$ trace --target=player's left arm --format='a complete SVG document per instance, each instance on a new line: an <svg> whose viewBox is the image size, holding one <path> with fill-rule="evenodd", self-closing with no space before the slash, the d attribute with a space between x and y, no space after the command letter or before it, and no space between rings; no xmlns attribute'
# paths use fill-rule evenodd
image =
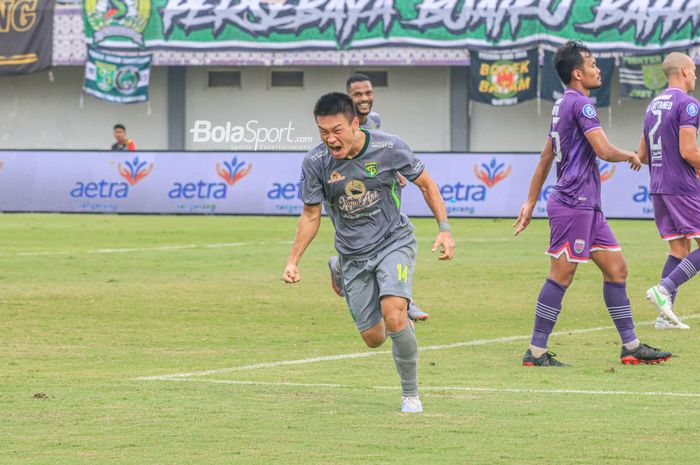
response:
<svg viewBox="0 0 700 465"><path fill-rule="evenodd" d="M638 149L637 154L639 159L642 164L649 164L649 156L647 148L646 140L644 134L642 134L640 140L639 148Z"/></svg>
<svg viewBox="0 0 700 465"><path fill-rule="evenodd" d="M694 127L686 126L679 129L679 145L680 153L684 160L693 166L696 170L700 170L700 151L698 148L696 140L697 136L697 131Z"/></svg>
<svg viewBox="0 0 700 465"><path fill-rule="evenodd" d="M430 175L424 168L422 172L413 182L421 191L428 206L437 220L439 228L439 232L431 250L435 253L442 246L442 252L438 259L441 260L448 260L454 258L454 252L455 244L451 234L451 230L448 221L445 204L437 185Z"/></svg>
<svg viewBox="0 0 700 465"><path fill-rule="evenodd" d="M585 133L585 137L591 145L597 156L603 160L611 162L628 162L633 170L638 171L641 167L641 163L639 158L636 153L616 147L610 143L604 131L600 127L591 130Z"/></svg>

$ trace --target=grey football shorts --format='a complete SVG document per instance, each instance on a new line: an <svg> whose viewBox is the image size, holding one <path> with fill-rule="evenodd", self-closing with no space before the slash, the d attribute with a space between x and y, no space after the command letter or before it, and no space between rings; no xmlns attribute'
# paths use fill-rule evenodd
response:
<svg viewBox="0 0 700 465"><path fill-rule="evenodd" d="M382 319L380 300L382 296L394 296L403 297L410 300L412 295L412 277L414 272L417 249L415 237L412 233L395 242L369 259L357 261L348 256L341 256L340 260L347 305L359 331L362 332L378 324Z"/></svg>

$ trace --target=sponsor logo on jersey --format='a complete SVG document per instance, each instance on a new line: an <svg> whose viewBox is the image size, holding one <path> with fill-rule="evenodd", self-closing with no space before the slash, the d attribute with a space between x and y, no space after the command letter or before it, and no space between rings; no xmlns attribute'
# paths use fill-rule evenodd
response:
<svg viewBox="0 0 700 465"><path fill-rule="evenodd" d="M357 180L350 180L344 187L344 195L341 195L338 200L338 208L345 218L356 219L365 216L372 216L380 211L380 208L369 212L365 211L380 202L380 193L375 190L368 191L364 182Z"/></svg>
<svg viewBox="0 0 700 465"><path fill-rule="evenodd" d="M328 184L331 184L339 182L345 180L346 178L338 172L337 171L333 171L330 176L330 177L327 181Z"/></svg>
<svg viewBox="0 0 700 465"><path fill-rule="evenodd" d="M373 148L393 148L394 144L394 142L389 140L390 141L371 141L370 143L370 147Z"/></svg>

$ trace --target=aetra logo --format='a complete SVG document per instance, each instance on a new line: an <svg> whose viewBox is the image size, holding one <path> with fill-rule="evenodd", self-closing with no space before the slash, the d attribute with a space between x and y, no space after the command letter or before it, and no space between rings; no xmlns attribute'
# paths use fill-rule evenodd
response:
<svg viewBox="0 0 700 465"><path fill-rule="evenodd" d="M127 198L129 194L129 186L133 186L149 175L154 168L154 164L139 160L138 156L132 160L117 164L117 168L118 174L128 182L111 181L104 179L89 181L78 181L70 192L70 196L74 198L97 198L101 199L120 198Z"/></svg>
<svg viewBox="0 0 700 465"><path fill-rule="evenodd" d="M226 160L221 163L217 163L215 167L215 173L226 182L212 182L204 179L190 181L174 182L167 196L172 199L225 199L230 189L238 182L248 175L252 169L252 163L247 163L243 160L238 161L237 157L233 157L230 161Z"/></svg>

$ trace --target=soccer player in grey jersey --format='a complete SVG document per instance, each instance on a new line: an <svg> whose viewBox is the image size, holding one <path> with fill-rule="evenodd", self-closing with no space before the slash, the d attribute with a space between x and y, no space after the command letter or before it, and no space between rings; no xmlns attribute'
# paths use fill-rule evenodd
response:
<svg viewBox="0 0 700 465"><path fill-rule="evenodd" d="M381 123L380 115L373 111L372 112L374 93L372 83L370 78L366 74L357 73L349 77L346 82L346 91L353 101L356 113L359 119L360 128L372 130L380 129Z"/></svg>
<svg viewBox="0 0 700 465"><path fill-rule="evenodd" d="M602 211L600 197L600 179L597 157L610 162L628 162L634 170L640 170L640 160L634 152L622 150L610 144L599 122L594 104L589 97L590 90L601 86L600 71L590 50L578 42L570 41L555 53L554 64L559 76L566 87L564 94L553 106L551 127L548 138L532 178L527 198L515 223L517 236L530 223L534 206L553 162L557 161L557 182L547 204L550 227L550 246L546 253L551 256L549 274L537 300L534 327L530 345L523 357L523 366L562 366L547 349L547 343L561 311L564 294L572 282L578 265L592 259L603 274L603 296L609 313L615 324L623 344L620 359L623 364L657 363L671 358L671 353L660 351L640 342L635 333L630 303L626 291L627 267L620 248Z"/></svg>
<svg viewBox="0 0 700 465"><path fill-rule="evenodd" d="M656 329L689 329L674 313L673 305L678 287L694 276L700 268L700 248L691 253L691 239L695 238L700 244L700 184L697 170L700 170L700 152L696 141L699 122L699 101L687 93L694 91L696 78L694 61L685 54L675 52L668 55L663 62L663 68L668 80L668 88L651 102L646 110L643 132L638 153L642 162L650 165L650 189L655 219L660 236L669 243L670 251L662 271L662 282L647 290L646 297L661 313L655 324Z"/></svg>
<svg viewBox="0 0 700 465"><path fill-rule="evenodd" d="M416 253L416 242L411 224L407 216L400 212L401 190L397 180L397 171L418 186L438 222L439 232L433 246L433 251L443 248L439 260L450 260L454 253L454 244L447 219L445 205L436 184L405 142L398 137L381 132L371 132L361 129L351 99L343 93L332 93L321 96L313 110L323 143L311 150L302 162L302 199L304 207L297 226L295 237L282 278L286 283L297 283L302 279L298 265L305 250L317 233L321 217L321 203L325 200L329 202L334 218L336 249L339 253L347 305L365 343L372 348L382 345L388 335L392 340L392 351L402 388L402 412L422 412L422 405L418 396L418 350L414 327L407 318L407 305L411 297L412 282Z"/></svg>
<svg viewBox="0 0 700 465"><path fill-rule="evenodd" d="M354 107L360 123L359 128L370 130L380 130L381 122L378 114L372 111L374 93L372 83L369 77L364 74L358 73L350 76L346 82L346 92L353 102ZM332 289L341 297L345 297L345 291L343 287L339 258L336 256L330 256L328 262L331 278ZM423 311L411 300L408 305L408 315L411 320L416 321L424 321L429 318L429 314ZM324 208L332 222L334 220L332 212L327 202L324 202ZM402 188L407 184L406 178L397 173L399 183Z"/></svg>

